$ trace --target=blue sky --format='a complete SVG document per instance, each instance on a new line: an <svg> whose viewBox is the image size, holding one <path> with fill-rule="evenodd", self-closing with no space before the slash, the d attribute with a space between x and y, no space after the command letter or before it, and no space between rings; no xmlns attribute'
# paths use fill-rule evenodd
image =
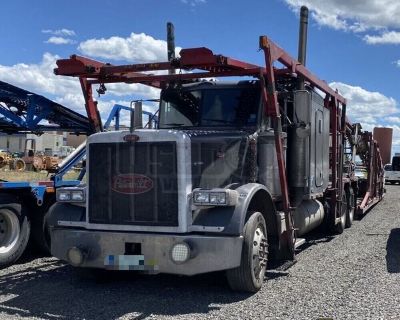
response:
<svg viewBox="0 0 400 320"><path fill-rule="evenodd" d="M329 0L270 0L266 1L202 0L147 0L101 1L81 0L57 1L45 0L41 1L13 0L2 3L2 21L0 25L0 36L2 43L0 54L0 79L44 95L79 111L83 111L82 97L77 80L53 76L52 71L56 59L76 53L115 64L165 59L166 21L172 21L175 26L177 46L186 47L207 46L217 53L260 64L263 58L258 49L258 37L265 34L296 58L297 52L298 22L298 8L302 3L309 6L311 14L309 33L307 66L321 78L325 80L347 97L350 119L363 123L365 128L371 129L375 126L391 126L394 130L394 150L400 152L400 92L399 88L400 70L400 19L400 4L399 0L363 1ZM136 97L155 97L157 91L135 86L114 86L109 87L109 94L101 98L99 104L104 116L114 102L125 103Z"/></svg>

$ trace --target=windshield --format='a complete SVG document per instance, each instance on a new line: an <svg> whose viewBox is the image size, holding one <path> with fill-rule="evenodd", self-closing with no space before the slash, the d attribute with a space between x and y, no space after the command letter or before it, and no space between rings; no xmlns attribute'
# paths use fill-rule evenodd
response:
<svg viewBox="0 0 400 320"><path fill-rule="evenodd" d="M257 117L259 102L259 90L255 87L240 87L236 88L212 88L192 90L167 89L163 92L160 107L160 128L187 127L196 127L231 126L235 127L250 126L255 126L257 123Z"/></svg>

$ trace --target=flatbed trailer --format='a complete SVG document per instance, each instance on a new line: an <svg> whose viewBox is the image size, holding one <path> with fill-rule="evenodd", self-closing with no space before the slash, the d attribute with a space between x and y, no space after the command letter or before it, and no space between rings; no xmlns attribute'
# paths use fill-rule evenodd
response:
<svg viewBox="0 0 400 320"><path fill-rule="evenodd" d="M268 260L295 261L295 248L304 243L303 235L321 226L333 233L342 233L345 227L350 227L356 207L364 210L371 202L380 200L383 193L381 162L378 147L371 140L346 118L346 99L304 67L305 55L296 60L267 37L261 36L258 43L266 64L260 66L218 54L205 47L182 49L179 57L168 61L115 66L76 55L57 61L56 75L77 77L81 84L89 117L98 111L92 95L92 85L103 87L108 83L138 83L161 89L158 129L145 131L138 129L115 133L97 133L88 139L88 185L58 190L58 202L52 207L49 215L53 255L77 267L86 267L189 275L225 269L231 289L254 292L261 288ZM368 182L362 182L354 174L355 155L362 155L369 171ZM243 82L208 81L204 78L247 77ZM80 201L65 200L74 192L81 192L86 198ZM108 161L98 161L97 153L108 154ZM345 148L351 148L350 156L345 159ZM369 144L369 151L356 149ZM100 132L101 123L95 123ZM301 44L299 52L306 50Z"/></svg>

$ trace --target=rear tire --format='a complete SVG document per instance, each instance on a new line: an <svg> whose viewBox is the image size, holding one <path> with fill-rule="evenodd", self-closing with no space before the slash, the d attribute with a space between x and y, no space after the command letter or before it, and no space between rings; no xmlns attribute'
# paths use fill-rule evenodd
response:
<svg viewBox="0 0 400 320"><path fill-rule="evenodd" d="M236 291L255 292L259 291L263 283L266 270L268 255L268 248L266 224L264 218L260 212L250 212L249 217L244 227L243 234L244 238L241 256L241 263L239 267L225 271L229 285L232 290Z"/></svg>
<svg viewBox="0 0 400 320"><path fill-rule="evenodd" d="M347 198L345 193L343 193L342 200L341 213L340 218L340 222L336 224L335 212L334 211L330 214L332 214L330 221L330 231L335 234L342 234L346 226L347 210L347 202L346 198Z"/></svg>
<svg viewBox="0 0 400 320"><path fill-rule="evenodd" d="M7 266L17 261L25 250L29 240L30 232L30 222L27 216L20 211L22 210L15 210L11 208L3 207L0 210L0 266Z"/></svg>
<svg viewBox="0 0 400 320"><path fill-rule="evenodd" d="M346 201L347 199L346 208L346 219L345 226L346 228L350 228L352 225L354 218L355 212L354 201L355 203L354 196L354 192L352 188L350 187L346 192Z"/></svg>

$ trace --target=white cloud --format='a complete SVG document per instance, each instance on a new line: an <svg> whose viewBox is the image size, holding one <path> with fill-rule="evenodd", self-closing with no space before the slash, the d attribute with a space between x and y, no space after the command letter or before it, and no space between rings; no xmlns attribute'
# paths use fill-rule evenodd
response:
<svg viewBox="0 0 400 320"><path fill-rule="evenodd" d="M372 132L375 127L389 127L393 128L392 152L400 152L400 111L398 107L398 103L393 98L385 96L382 93L369 91L358 86L353 86L338 82L334 82L329 84L333 89L338 89L340 94L342 94L347 100L347 113L351 122L354 123L358 122L361 123L363 130Z"/></svg>
<svg viewBox="0 0 400 320"><path fill-rule="evenodd" d="M206 2L206 0L181 0L182 3L185 4L189 5L193 7L194 7L200 4L205 4Z"/></svg>
<svg viewBox="0 0 400 320"><path fill-rule="evenodd" d="M340 94L342 94L347 100L347 114L352 122L359 122L363 124L384 124L388 116L389 117L393 117L400 112L396 100L391 97L387 97L381 93L368 91L358 86L353 86L339 82L334 82L329 85L334 89L338 89Z"/></svg>
<svg viewBox="0 0 400 320"><path fill-rule="evenodd" d="M333 27L338 27L348 29L352 28L358 30L361 25L361 30L368 28L380 28L385 27L400 28L400 21L398 18L400 14L400 5L398 0L382 0L376 1L372 0L360 1L336 0L325 1L317 0L284 0L290 7L297 10L303 5L307 6L313 13L316 21L322 25Z"/></svg>
<svg viewBox="0 0 400 320"><path fill-rule="evenodd" d="M70 92L72 93L67 93L62 96L56 97L54 100L58 103L77 112L84 114L86 114L85 107L85 102L83 96L81 92Z"/></svg>
<svg viewBox="0 0 400 320"><path fill-rule="evenodd" d="M336 30L342 30L357 33L373 32L363 37L364 41L369 44L387 44L400 43L398 36L399 32L397 31L400 27L400 2L397 0L373 0L359 1L337 0L324 1L318 0L283 0L297 13L301 5L305 5L310 9L312 18L321 26L327 26ZM384 32L377 34L373 34L380 30Z"/></svg>
<svg viewBox="0 0 400 320"><path fill-rule="evenodd" d="M78 49L84 54L94 57L98 57L113 60L124 60L132 62L161 61L167 61L167 45L166 41L156 39L143 33L137 34L132 32L129 37L125 38L115 36L108 38L94 39L90 39L80 43ZM181 49L178 47L177 51Z"/></svg>
<svg viewBox="0 0 400 320"><path fill-rule="evenodd" d="M55 36L51 36L46 42L46 43L57 44L55 45L68 44L73 44L77 42L73 40L68 38L61 37Z"/></svg>
<svg viewBox="0 0 400 320"><path fill-rule="evenodd" d="M400 44L400 32L395 31L391 31L389 32L384 32L379 35L367 35L363 37L363 39L366 43L371 44Z"/></svg>
<svg viewBox="0 0 400 320"><path fill-rule="evenodd" d="M64 28L55 30L48 29L42 30L42 33L50 34L58 36L75 36L76 34L74 30L66 29L67 28Z"/></svg>
<svg viewBox="0 0 400 320"><path fill-rule="evenodd" d="M395 116L391 116L389 117L385 117L385 120L390 123L399 124L400 124L400 116L394 117Z"/></svg>
<svg viewBox="0 0 400 320"><path fill-rule="evenodd" d="M400 68L400 59L396 61L394 61L394 63L395 65Z"/></svg>
<svg viewBox="0 0 400 320"><path fill-rule="evenodd" d="M42 94L62 95L73 92L80 92L79 80L68 77L63 77L54 75L53 70L56 66L55 61L61 57L48 53L44 53L41 63L35 64L30 64L20 63L10 66L0 65L0 72L2 80L23 88L27 90Z"/></svg>
<svg viewBox="0 0 400 320"><path fill-rule="evenodd" d="M40 63L34 64L27 64L21 63L10 66L0 65L1 80L22 88L42 95L83 114L86 114L83 97L79 81L77 78L58 76L54 75L53 70L56 66L56 60L60 58L59 56L45 53ZM109 84L107 87L107 93L99 98L96 95L97 86L94 86L94 98L99 100L99 109L104 101L111 100L113 96L124 97L128 99L140 99L157 98L159 95L159 90L151 87L137 84Z"/></svg>

